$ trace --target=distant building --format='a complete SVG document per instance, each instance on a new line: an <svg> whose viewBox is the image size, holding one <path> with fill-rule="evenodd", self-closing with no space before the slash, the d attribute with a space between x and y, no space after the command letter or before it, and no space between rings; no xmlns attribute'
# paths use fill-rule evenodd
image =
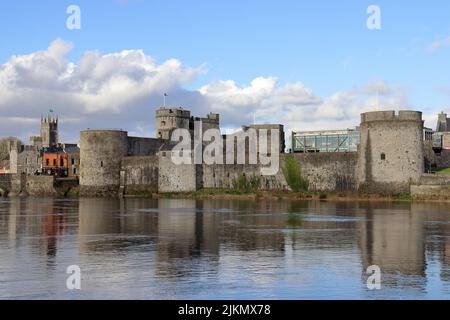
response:
<svg viewBox="0 0 450 320"><path fill-rule="evenodd" d="M30 136L30 145L22 145L17 143L17 141L12 141L10 147L10 173L19 173L29 175L35 175L39 174L61 176L77 177L79 175L80 153L78 146L74 144L62 144L58 143L58 119L48 116L47 118L41 117L41 136Z"/></svg>
<svg viewBox="0 0 450 320"><path fill-rule="evenodd" d="M438 115L438 120L437 125L436 132L450 132L450 118L448 118L446 113L442 112Z"/></svg>
<svg viewBox="0 0 450 320"><path fill-rule="evenodd" d="M433 136L434 132L431 128L424 127L423 133L424 133L423 139L425 140L423 141L431 141L433 140Z"/></svg>
<svg viewBox="0 0 450 320"><path fill-rule="evenodd" d="M315 153L320 152L324 153L335 152L356 152L360 141L360 135L359 128L354 129L319 131L292 132L292 152L297 153Z"/></svg>
<svg viewBox="0 0 450 320"><path fill-rule="evenodd" d="M13 141L10 146L10 173L17 173L29 175L33 175L37 172L40 172L42 165L41 145L18 145L17 141Z"/></svg>
<svg viewBox="0 0 450 320"><path fill-rule="evenodd" d="M449 150L450 152L450 132L438 132L433 134L433 149L437 152L439 152L443 150Z"/></svg>
<svg viewBox="0 0 450 320"><path fill-rule="evenodd" d="M68 163L67 155L62 148L43 148L42 152L43 156L43 161L42 172L47 175L63 176L67 176L68 172L67 173Z"/></svg>
<svg viewBox="0 0 450 320"><path fill-rule="evenodd" d="M67 166L68 176L71 177L79 177L80 169L80 150L78 145L76 144L62 144L62 147L65 151L67 155Z"/></svg>
<svg viewBox="0 0 450 320"><path fill-rule="evenodd" d="M433 134L432 138L433 144L433 148L435 151L439 153L443 150L450 150L450 118L447 118L447 114L443 112L441 112L438 116L437 127L437 131Z"/></svg>
<svg viewBox="0 0 450 320"><path fill-rule="evenodd" d="M48 118L41 117L41 136L40 136L42 144L42 147L47 148L52 148L57 146L58 142L58 118L53 118L49 115Z"/></svg>

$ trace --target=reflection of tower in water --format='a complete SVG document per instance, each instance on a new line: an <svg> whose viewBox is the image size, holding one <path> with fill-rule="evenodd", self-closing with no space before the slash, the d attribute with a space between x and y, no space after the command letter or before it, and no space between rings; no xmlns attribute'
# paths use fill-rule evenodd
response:
<svg viewBox="0 0 450 320"><path fill-rule="evenodd" d="M81 253L108 251L119 251L135 245L144 244L152 240L145 237L141 237L128 241L122 241L122 235L154 235L157 231L157 227L158 221L154 214L145 212L140 214L137 210L144 206L141 199L98 199L80 198L79 203L79 247Z"/></svg>
<svg viewBox="0 0 450 320"><path fill-rule="evenodd" d="M285 242L282 230L285 225L286 217L281 214L272 214L279 211L280 202L264 201L259 202L224 200L201 200L159 199L157 259L156 271L159 277L174 278L195 273L196 266L200 265L208 269L211 274L217 273L221 248L234 251L231 255L245 255L245 251L256 251L260 250L266 254L277 255L283 255ZM279 226L280 232L274 231ZM201 264L197 264L199 260L203 260Z"/></svg>
<svg viewBox="0 0 450 320"><path fill-rule="evenodd" d="M450 238L448 235L450 234L449 207L449 203L434 203L428 202L426 203L412 203L412 211L425 217L428 220L425 226L426 234L426 250L431 260L438 260L440 268L440 272L439 276L442 281L450 281Z"/></svg>
<svg viewBox="0 0 450 320"><path fill-rule="evenodd" d="M9 207L8 224L8 237L10 241L10 245L14 246L21 233L33 239L38 239L39 243L39 247L45 257L55 257L57 250L57 244L58 236L66 231L69 209L64 206L57 205L54 199L42 199L39 201L28 201L27 199L11 198Z"/></svg>
<svg viewBox="0 0 450 320"><path fill-rule="evenodd" d="M366 209L360 209L365 211L366 220L358 224L360 235L360 246L364 270L369 266L376 265L380 267L383 274L400 274L410 276L421 276L424 280L425 272L424 217L425 216L412 210L410 204L397 204L369 203Z"/></svg>
<svg viewBox="0 0 450 320"><path fill-rule="evenodd" d="M173 199L160 199L158 202L158 235L157 252L156 273L160 276L168 278L189 274L192 270L188 264L194 260L205 255L212 259L218 255L218 246L214 237L209 237L204 231L208 229L214 228L214 222L210 220L212 217L204 213L200 201L193 200Z"/></svg>

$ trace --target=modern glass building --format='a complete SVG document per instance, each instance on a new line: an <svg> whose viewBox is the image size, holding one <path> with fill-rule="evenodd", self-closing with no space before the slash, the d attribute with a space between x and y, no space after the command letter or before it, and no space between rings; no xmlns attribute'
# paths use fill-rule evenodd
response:
<svg viewBox="0 0 450 320"><path fill-rule="evenodd" d="M360 132L358 126L357 128L344 130L324 131L296 132L292 132L292 152L297 153L331 152L355 152L360 142Z"/></svg>

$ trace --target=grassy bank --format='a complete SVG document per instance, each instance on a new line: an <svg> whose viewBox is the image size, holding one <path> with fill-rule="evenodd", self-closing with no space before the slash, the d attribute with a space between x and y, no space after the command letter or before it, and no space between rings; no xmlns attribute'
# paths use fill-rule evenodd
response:
<svg viewBox="0 0 450 320"><path fill-rule="evenodd" d="M442 169L436 172L438 174L450 174L450 168L444 168L446 169Z"/></svg>

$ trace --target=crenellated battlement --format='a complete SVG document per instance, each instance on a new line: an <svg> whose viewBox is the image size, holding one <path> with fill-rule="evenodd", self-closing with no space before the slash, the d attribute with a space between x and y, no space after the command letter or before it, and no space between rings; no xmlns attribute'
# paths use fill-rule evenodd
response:
<svg viewBox="0 0 450 320"><path fill-rule="evenodd" d="M161 108L156 111L156 116L157 118L162 117L175 117L186 118L190 118L190 112L191 111L180 108Z"/></svg>
<svg viewBox="0 0 450 320"><path fill-rule="evenodd" d="M41 124L52 124L57 125L58 123L58 117L56 117L56 118L49 115L48 117L43 117L41 114Z"/></svg>
<svg viewBox="0 0 450 320"><path fill-rule="evenodd" d="M406 110L408 111L399 111L397 115L395 111L379 111L369 112L361 114L361 124L369 122L380 121L422 121L422 112L416 111L412 111Z"/></svg>

